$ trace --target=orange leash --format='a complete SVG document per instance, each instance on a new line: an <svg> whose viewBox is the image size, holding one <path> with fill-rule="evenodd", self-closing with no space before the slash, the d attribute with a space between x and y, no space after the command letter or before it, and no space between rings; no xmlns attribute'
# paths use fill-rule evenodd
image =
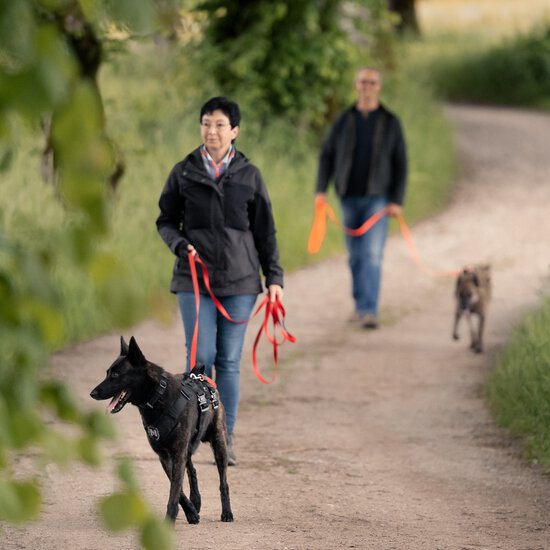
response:
<svg viewBox="0 0 550 550"><path fill-rule="evenodd" d="M205 263L197 256L189 251L188 256L193 286L196 308L196 317L190 353L190 368L192 369L196 362L196 354L198 338L198 326L200 307L200 295L196 265L197 263L202 267L203 282L218 311L229 321L238 324L248 323L252 319L265 307L265 317L255 339L252 351L253 370L260 381L265 384L269 384L275 380L278 367L278 347L285 341L296 342L296 338L286 330L284 323L286 312L278 297L273 304L267 295L263 300L250 318L238 321L234 320L214 294L211 288L208 272ZM266 380L260 373L257 360L257 349L262 333L265 333L268 340L273 346L274 364L274 371L271 380ZM273 336L269 332L269 324L271 318L273 326ZM282 336L282 341L277 341L276 335L277 329Z"/></svg>
<svg viewBox="0 0 550 550"><path fill-rule="evenodd" d="M320 249L326 233L327 219L329 219L345 231L347 235L356 236L360 236L364 234L374 226L380 219L386 215L386 209L382 209L374 214L363 223L359 228L355 229L348 228L341 223L330 204L323 197L316 197L314 208L314 217L308 240L308 252L312 254L317 253ZM406 223L402 214L397 217L401 234L408 248L412 259L419 269L431 276L456 276L461 270L456 270L444 272L431 268L422 261L413 241L410 229Z"/></svg>
<svg viewBox="0 0 550 550"><path fill-rule="evenodd" d="M406 223L402 213L397 218L399 223L400 231L406 243L413 260L419 269L428 275L433 276L443 276L456 277L460 272L460 270L444 271L436 270L428 266L423 262L418 253L413 241L410 229Z"/></svg>
<svg viewBox="0 0 550 550"><path fill-rule="evenodd" d="M316 197L315 204L314 218L308 240L308 252L313 254L319 251L326 233L327 218L338 226L347 234L351 236L360 236L364 234L369 230L382 218L386 215L386 210L382 209L374 214L363 223L360 227L353 229L346 227L339 221L337 216L330 204L324 198Z"/></svg>

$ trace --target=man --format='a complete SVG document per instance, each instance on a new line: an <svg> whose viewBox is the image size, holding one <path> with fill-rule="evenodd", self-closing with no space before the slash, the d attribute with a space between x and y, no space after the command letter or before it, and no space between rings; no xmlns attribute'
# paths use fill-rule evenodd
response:
<svg viewBox="0 0 550 550"><path fill-rule="evenodd" d="M383 255L388 229L388 216L397 217L401 212L405 194L407 175L407 161L405 140L399 119L379 102L379 95L382 89L381 74L377 69L366 67L358 71L355 82L356 104L338 115L321 149L316 189L317 197L325 198L330 179L334 178L336 192L340 199L345 226L356 229L377 211L385 209L387 214L361 237L346 236L346 244L349 254L349 262L352 278L352 292L356 308L351 320L368 329L378 329L378 305Z"/></svg>

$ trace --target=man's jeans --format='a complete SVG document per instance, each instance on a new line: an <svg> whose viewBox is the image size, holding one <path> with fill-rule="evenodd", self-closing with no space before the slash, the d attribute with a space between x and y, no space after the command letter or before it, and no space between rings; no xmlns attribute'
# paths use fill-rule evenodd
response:
<svg viewBox="0 0 550 550"><path fill-rule="evenodd" d="M384 249L388 230L388 219L385 215L364 235L357 237L346 235L345 241L349 254L349 264L352 276L352 292L355 303L356 312L361 315L370 314L377 316ZM343 197L341 201L344 223L348 228L355 229L359 227L376 212L382 209L389 203L385 197L368 196L370 197Z"/></svg>
<svg viewBox="0 0 550 550"><path fill-rule="evenodd" d="M236 419L240 392L240 363L244 338L247 327L247 323L239 324L228 321L218 312L214 303L209 296L201 294L196 362L206 365L206 374L212 378L212 367L215 366L215 379L226 414L228 433L232 435ZM196 309L194 293L189 292L178 292L177 296L181 314L183 320L187 352L186 367L189 371L189 356L191 347L196 316ZM218 298L231 317L236 321L245 320L249 318L258 295L236 295Z"/></svg>

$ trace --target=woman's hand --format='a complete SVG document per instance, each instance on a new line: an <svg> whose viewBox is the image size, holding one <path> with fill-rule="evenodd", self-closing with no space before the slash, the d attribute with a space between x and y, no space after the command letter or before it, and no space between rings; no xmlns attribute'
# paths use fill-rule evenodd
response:
<svg viewBox="0 0 550 550"><path fill-rule="evenodd" d="M283 289L280 285L274 284L273 284L268 287L268 294L270 303L274 303L277 299L281 302L282 302L284 291L283 293Z"/></svg>
<svg viewBox="0 0 550 550"><path fill-rule="evenodd" d="M193 245L192 244L188 244L187 247L187 251L188 253L191 252L193 256L193 257L197 256L197 252Z"/></svg>

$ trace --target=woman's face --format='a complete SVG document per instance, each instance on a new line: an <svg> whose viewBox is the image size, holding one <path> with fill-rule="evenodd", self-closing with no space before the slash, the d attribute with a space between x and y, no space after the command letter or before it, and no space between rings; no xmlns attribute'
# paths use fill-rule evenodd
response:
<svg viewBox="0 0 550 550"><path fill-rule="evenodd" d="M231 128L230 119L220 110L216 110L209 114L204 114L201 121L201 135L202 141L209 153L216 162L219 162L226 154L232 142L238 135L239 127Z"/></svg>

